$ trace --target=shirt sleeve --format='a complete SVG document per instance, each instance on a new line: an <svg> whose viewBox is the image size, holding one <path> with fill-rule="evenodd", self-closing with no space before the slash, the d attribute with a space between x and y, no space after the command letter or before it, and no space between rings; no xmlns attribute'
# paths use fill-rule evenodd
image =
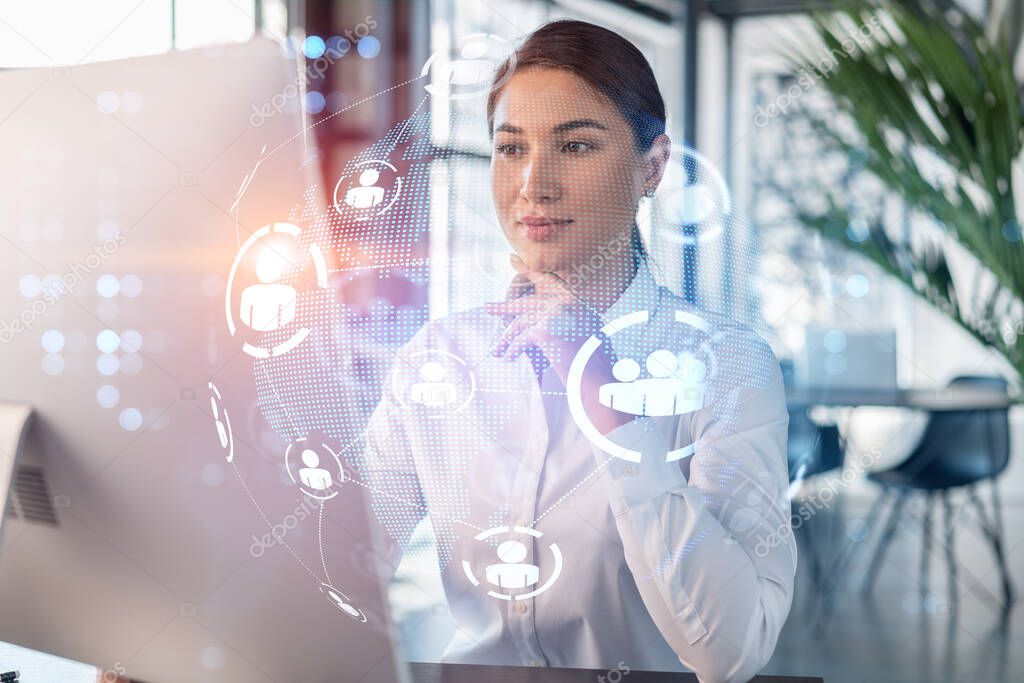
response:
<svg viewBox="0 0 1024 683"><path fill-rule="evenodd" d="M606 478L613 513L629 567L652 618L683 664L695 672L702 683L747 681L768 662L791 605L796 563L796 545L791 531L786 458L788 416L781 374L772 350L749 329L720 347L718 376L711 378L706 408L683 418L639 419L615 429L607 436L616 443L632 445L644 454L642 463L611 462ZM687 470L684 460L665 463L664 452L692 443L696 446ZM609 456L595 452L602 462Z"/></svg>

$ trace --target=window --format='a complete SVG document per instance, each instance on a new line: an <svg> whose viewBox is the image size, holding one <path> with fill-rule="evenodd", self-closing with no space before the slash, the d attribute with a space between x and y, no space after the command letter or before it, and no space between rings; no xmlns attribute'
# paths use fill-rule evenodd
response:
<svg viewBox="0 0 1024 683"><path fill-rule="evenodd" d="M770 118L764 112L796 83L788 64L778 55L784 45L806 41L807 20L799 16L743 20L738 24L736 41L738 82L736 92L745 94L735 104L736 127L740 137L735 154L736 192L762 242L762 251L758 282L765 320L776 336L778 354L803 359L808 328L831 328L864 333L869 322L872 332L895 331L901 383L914 381L913 347L915 334L913 294L864 258L822 239L795 219L789 202L805 188L813 188L825 177L857 206L883 206L892 231L909 231L902 205L868 174L854 172L847 160L828 153L820 136L800 112L800 105L824 113L832 110L833 105L824 88L811 88L786 112Z"/></svg>
<svg viewBox="0 0 1024 683"><path fill-rule="evenodd" d="M23 0L5 4L0 22L0 69L70 65L161 53L174 48L185 49L223 43L243 42L253 37L257 24L257 2L262 2L263 14L273 25L262 24L272 31L283 33L283 2L275 0L110 0L100 3L88 3L66 0L39 3Z"/></svg>

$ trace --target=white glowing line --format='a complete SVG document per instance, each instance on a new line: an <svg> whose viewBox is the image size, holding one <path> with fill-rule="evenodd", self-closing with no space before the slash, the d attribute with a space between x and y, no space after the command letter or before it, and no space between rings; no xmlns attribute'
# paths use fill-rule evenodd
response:
<svg viewBox="0 0 1024 683"><path fill-rule="evenodd" d="M228 438L228 453L225 460L229 463L233 462L234 449L233 440L233 431L230 422L230 418L227 409L222 404L222 394L212 381L207 383L216 398L216 406L223 415L226 427L226 431ZM215 420L218 418L215 415Z"/></svg>
<svg viewBox="0 0 1024 683"><path fill-rule="evenodd" d="M236 194L236 199L229 209L229 212L235 213L241 200L248 189L260 166L266 157L263 156L266 150L266 145L264 144L261 149L260 153L261 157L256 163L251 172L245 176Z"/></svg>
<svg viewBox="0 0 1024 683"><path fill-rule="evenodd" d="M601 343L595 334L585 342L574 358L567 377L567 400L571 415L582 433L596 446L610 455L635 463L641 463L642 453L615 443L597 429L586 413L582 399L582 380L585 367ZM643 310L622 316L604 326L601 332L607 336L611 336L629 327L649 320L649 311ZM674 314L675 321L688 325L709 334L712 327L706 320L688 311L676 310ZM690 445L666 452L666 462L672 462L694 454L696 446ZM713 365L715 357L709 353Z"/></svg>
<svg viewBox="0 0 1024 683"><path fill-rule="evenodd" d="M228 453L225 460L230 464L233 460L234 450L233 433L228 413L226 408L222 407L221 409L224 415L225 423L228 436Z"/></svg>
<svg viewBox="0 0 1024 683"><path fill-rule="evenodd" d="M467 560L463 560L462 564L465 573L468 579L469 579L473 586L479 586L479 580L475 576L473 572L469 562Z"/></svg>
<svg viewBox="0 0 1024 683"><path fill-rule="evenodd" d="M348 606L353 608L358 614L357 616L343 609L332 600L331 604L337 609L360 623L366 623L367 619L366 615L360 608L353 604L352 599L346 594L328 583L321 582L320 591L322 594L325 588L330 592L334 593L341 597Z"/></svg>
<svg viewBox="0 0 1024 683"><path fill-rule="evenodd" d="M320 248L314 243L309 246L309 252L314 264L317 275L317 283L320 288L328 288L328 273L325 261Z"/></svg>
<svg viewBox="0 0 1024 683"><path fill-rule="evenodd" d="M710 326L708 322L702 318L692 313L682 310L675 310L675 320L696 328L706 333L710 332Z"/></svg>
<svg viewBox="0 0 1024 683"><path fill-rule="evenodd" d="M281 355L294 348L306 338L310 332L309 328L301 328L286 341L282 343L269 348L259 347L252 345L247 342L243 343L243 351L251 356L258 358L266 358Z"/></svg>
<svg viewBox="0 0 1024 683"><path fill-rule="evenodd" d="M455 94L450 93L451 87L447 88L448 92L444 92L432 83L427 83L424 87L427 92L434 96L445 96L451 100L461 100L479 96L488 91L490 83L481 83L483 87L466 92ZM446 65L450 63L450 53L439 50L431 55L421 69L420 78L427 76L433 63L441 55L445 56L443 60L438 60L441 64ZM465 43L478 38L484 39L489 38L497 45L507 44L506 40L498 35L486 33L477 33L460 37L457 43ZM450 85L449 81L445 81L446 86ZM510 72L515 70L510 68Z"/></svg>
<svg viewBox="0 0 1024 683"><path fill-rule="evenodd" d="M666 458L666 462L673 462L692 455L695 453L695 444L691 444L678 449L668 451Z"/></svg>
<svg viewBox="0 0 1024 683"><path fill-rule="evenodd" d="M597 429L586 413L582 399L582 381L585 366L602 342L595 336L591 336L583 345L573 360L567 378L567 400L570 412L581 432L596 446L610 455L635 463L641 462L642 454L638 451L625 448L609 439ZM624 325L619 325L627 318L636 318L638 314L634 313L620 318L606 326L603 331L621 329ZM641 311L642 318L629 323L643 322L646 318L646 311Z"/></svg>

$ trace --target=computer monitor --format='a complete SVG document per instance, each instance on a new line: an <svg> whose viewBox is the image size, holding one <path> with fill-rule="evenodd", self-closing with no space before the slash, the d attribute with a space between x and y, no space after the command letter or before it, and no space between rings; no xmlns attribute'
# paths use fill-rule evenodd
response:
<svg viewBox="0 0 1024 683"><path fill-rule="evenodd" d="M834 328L809 327L805 332L805 345L796 369L797 381L804 386L824 388L862 389L876 391L897 391L897 339L895 330L853 330Z"/></svg>
<svg viewBox="0 0 1024 683"><path fill-rule="evenodd" d="M146 681L401 680L404 675L390 627L379 556L362 488L335 480L340 494L324 509L285 477L282 462L288 445L269 428L256 404L252 357L225 325L225 279L241 244L265 226L284 221L315 179L317 165L296 99L301 99L303 74L275 43L261 39L244 45L210 48L124 61L0 74L0 146L5 152L0 188L4 240L0 241L0 398L32 404L36 416L17 463L0 555L0 639L96 665L112 680L115 674ZM234 204L242 187L247 201Z"/></svg>

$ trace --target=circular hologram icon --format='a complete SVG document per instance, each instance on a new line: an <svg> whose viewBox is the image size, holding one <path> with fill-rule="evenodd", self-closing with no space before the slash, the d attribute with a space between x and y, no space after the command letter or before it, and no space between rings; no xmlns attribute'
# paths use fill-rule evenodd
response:
<svg viewBox="0 0 1024 683"><path fill-rule="evenodd" d="M557 581L563 566L563 555L556 543L549 544L548 548L553 560L553 569L545 581L541 584L540 567L527 561L528 550L524 540L543 538L543 533L535 529L518 526L498 526L482 532L473 537L475 541L484 541L494 536L507 537L495 549L496 561L484 566L484 582L477 577L469 561L464 560L462 564L465 575L474 586L480 586L483 582L495 588L487 590L487 595L501 600L516 601L529 599L546 591ZM530 589L526 592L514 593L508 592Z"/></svg>
<svg viewBox="0 0 1024 683"><path fill-rule="evenodd" d="M210 403L220 445L224 452L226 461L230 464L233 460L234 454L234 441L230 418L227 409L222 405L223 401L221 394L219 390L212 381L207 384L211 392Z"/></svg>
<svg viewBox="0 0 1024 683"><path fill-rule="evenodd" d="M730 191L720 171L705 157L687 145L672 145L671 159L656 195L666 221L665 227L661 229L661 234L667 241L689 245L701 244L718 239L724 231L724 220L733 213L733 203Z"/></svg>
<svg viewBox="0 0 1024 683"><path fill-rule="evenodd" d="M432 96L458 100L465 100L484 96L493 89L500 89L515 72L515 54L510 43L500 36L486 33L476 33L463 36L455 40L451 49L433 52L421 69L420 77L428 79L425 88ZM492 84L498 65L506 59L511 59L510 66L499 81Z"/></svg>
<svg viewBox="0 0 1024 683"><path fill-rule="evenodd" d="M339 454L321 442L315 442L302 437L290 443L285 452L285 465L291 481L299 486L303 493L312 498L323 501L328 500L336 496L341 485L347 480Z"/></svg>
<svg viewBox="0 0 1024 683"><path fill-rule="evenodd" d="M225 313L229 332L234 337L241 325L253 332L294 331L285 340L267 347L243 342L243 351L252 357L261 358L282 355L299 345L309 335L309 328L295 325L298 292L292 285L282 281L285 274L294 264L281 250L267 241L272 236L282 236L297 243L302 229L289 223L272 223L257 229L243 244L239 250L232 265L225 290ZM237 323L235 309L234 282L246 255L257 247L261 248L256 260L254 274L258 281L243 288L238 299ZM317 244L309 244L308 252L316 271L316 284L324 290L329 286L326 262Z"/></svg>
<svg viewBox="0 0 1024 683"><path fill-rule="evenodd" d="M355 220L364 221L383 214L393 206L401 193L403 180L396 167L386 161L377 159L369 159L352 164L336 183L333 194L334 209L342 216L351 215Z"/></svg>
<svg viewBox="0 0 1024 683"><path fill-rule="evenodd" d="M346 594L334 587L326 583L321 583L320 590L326 597L330 603L340 611L355 620L361 623L367 623L367 618L363 611L355 605L351 599Z"/></svg>
<svg viewBox="0 0 1024 683"><path fill-rule="evenodd" d="M614 381L599 386L598 400L601 405L640 418L662 417L683 415L701 409L705 403L708 376L714 372L714 357L707 343L699 346L700 354L685 350L677 352L658 346L643 350L643 364L631 357L620 358L612 367ZM567 380L567 396L570 413L582 433L596 446L610 455L632 462L641 462L643 453L629 445L618 444L599 431L587 414L583 403L582 382L587 363L602 344L601 335L609 338L633 327L650 324L650 311L642 310L621 317L609 323L585 342L572 361ZM706 337L710 335L710 325L702 318L688 311L675 310L673 322L691 328ZM691 444L665 452L665 460L671 462L694 454L695 447Z"/></svg>
<svg viewBox="0 0 1024 683"><path fill-rule="evenodd" d="M475 376L467 363L458 356L447 351L427 349L400 358L392 375L391 388L397 402L404 407L425 411L428 417L437 418L462 410L472 398L475 392Z"/></svg>

